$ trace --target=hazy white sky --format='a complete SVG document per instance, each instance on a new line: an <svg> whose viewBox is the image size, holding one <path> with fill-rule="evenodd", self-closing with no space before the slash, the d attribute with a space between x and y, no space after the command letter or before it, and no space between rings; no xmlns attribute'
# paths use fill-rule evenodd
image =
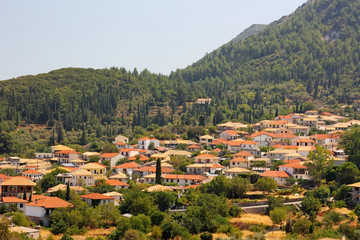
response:
<svg viewBox="0 0 360 240"><path fill-rule="evenodd" d="M140 70L146 68L153 72L157 72L167 74L178 68L184 68L233 38L246 28L255 23L267 24L293 12L297 7L303 4L305 0L204 0L90 0L60 0L56 1L42 0L0 0L0 80L11 78L24 75L48 72L55 69L66 67L104 68L114 66L130 69L136 68Z"/></svg>

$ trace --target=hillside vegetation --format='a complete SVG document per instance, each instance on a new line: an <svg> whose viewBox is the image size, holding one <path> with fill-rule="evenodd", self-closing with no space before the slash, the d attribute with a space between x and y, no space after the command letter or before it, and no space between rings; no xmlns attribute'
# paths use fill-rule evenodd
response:
<svg viewBox="0 0 360 240"><path fill-rule="evenodd" d="M0 82L0 119L15 121L18 125L22 122L53 125L59 121L66 130L80 129L83 123L104 125L118 121L124 125L141 126L145 127L153 123L164 125L170 122L174 124L197 125L201 122L216 124L225 120L234 120L247 122L272 117L276 113L284 114L299 109L307 101L313 101L319 105L325 105L340 109L340 104L351 104L359 98L360 66L359 62L360 42L360 1L352 0L316 0L308 2L291 14L271 24L257 34L253 34L242 39L238 38L184 69L173 72L168 76L150 73L147 69L141 72L115 68L94 70L90 69L67 68L33 76L26 76ZM211 97L213 102L208 106L186 104L202 97Z"/></svg>

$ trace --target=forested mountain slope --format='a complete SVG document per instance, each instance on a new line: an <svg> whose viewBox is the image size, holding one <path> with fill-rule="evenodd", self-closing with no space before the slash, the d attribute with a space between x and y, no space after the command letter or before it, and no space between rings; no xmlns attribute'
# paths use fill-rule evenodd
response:
<svg viewBox="0 0 360 240"><path fill-rule="evenodd" d="M0 82L0 117L4 120L13 120L17 122L48 124L52 126L54 122L60 121L66 130L79 129L83 123L96 120L104 124L121 118L123 123L144 126L154 123L162 125L171 122L183 124L198 124L200 116L205 117L206 122L217 123L227 119L250 122L275 115L275 110L282 112L291 111L290 107L312 100L319 104L334 105L338 103L350 103L359 97L360 66L359 62L360 44L360 0L314 0L308 2L291 14L271 24L257 34L252 34L243 40L239 38L207 55L202 59L186 68L173 72L168 76L150 73L146 70L141 72L115 68L98 70L90 69L67 68L33 76L26 76ZM209 97L213 99L211 106L200 106L185 104L201 97ZM151 108L157 108L152 113Z"/></svg>

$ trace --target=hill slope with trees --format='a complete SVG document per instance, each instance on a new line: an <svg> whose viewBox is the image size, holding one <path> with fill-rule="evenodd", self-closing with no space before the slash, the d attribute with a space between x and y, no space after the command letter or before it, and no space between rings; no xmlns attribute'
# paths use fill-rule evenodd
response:
<svg viewBox="0 0 360 240"><path fill-rule="evenodd" d="M139 72L135 69L131 72L121 68L100 69L96 70L92 69L66 68L34 76L26 76L0 82L0 119L28 123L47 124L51 127L56 122L61 122L65 130L82 129L82 124L94 121L104 124L120 119L122 124L145 127L153 123L164 125L170 122L179 124L194 125L201 123L214 124L227 120L250 122L271 117L276 113L282 114L301 109L303 102L312 101L319 105L327 105L336 108L337 104L350 104L359 97L360 67L359 59L360 47L360 2L355 0L314 0L306 3L293 13L269 25L260 32L223 46L187 68L173 72L168 76L151 73L147 70ZM201 106L187 103L202 97L212 97L212 104Z"/></svg>

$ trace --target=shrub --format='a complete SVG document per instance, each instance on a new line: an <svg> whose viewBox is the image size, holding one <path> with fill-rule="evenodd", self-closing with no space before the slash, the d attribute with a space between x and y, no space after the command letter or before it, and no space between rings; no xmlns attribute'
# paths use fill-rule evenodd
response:
<svg viewBox="0 0 360 240"><path fill-rule="evenodd" d="M203 232L200 236L201 240L212 240L213 238L212 234L208 232Z"/></svg>
<svg viewBox="0 0 360 240"><path fill-rule="evenodd" d="M311 222L305 219L298 219L293 225L293 233L300 234L306 234L310 232Z"/></svg>

